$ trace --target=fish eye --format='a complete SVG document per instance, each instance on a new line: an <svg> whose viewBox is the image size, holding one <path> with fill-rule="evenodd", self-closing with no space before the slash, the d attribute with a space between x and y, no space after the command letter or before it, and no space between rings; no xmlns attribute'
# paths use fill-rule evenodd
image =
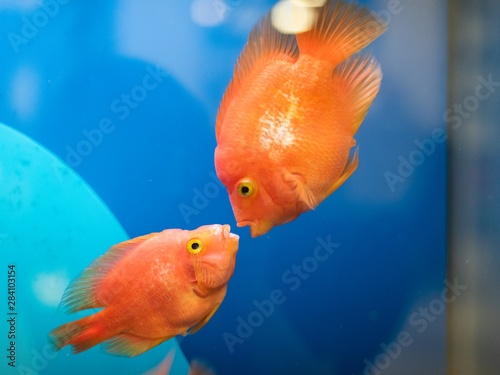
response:
<svg viewBox="0 0 500 375"><path fill-rule="evenodd" d="M190 253L195 254L199 253L202 249L203 248L203 244L201 240L197 239L192 239L188 241L187 245L187 249Z"/></svg>
<svg viewBox="0 0 500 375"><path fill-rule="evenodd" d="M244 196L245 197L250 196L254 193L255 189L253 184L251 181L247 180L242 180L238 185L238 192L240 196Z"/></svg>

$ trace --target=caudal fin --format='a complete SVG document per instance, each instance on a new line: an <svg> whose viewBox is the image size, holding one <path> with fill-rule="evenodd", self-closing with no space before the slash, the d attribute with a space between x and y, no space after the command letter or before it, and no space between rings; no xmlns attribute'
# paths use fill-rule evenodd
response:
<svg viewBox="0 0 500 375"><path fill-rule="evenodd" d="M329 61L335 66L344 61L350 56L359 51L370 43L383 33L386 29L385 23L367 8L359 5L338 0L328 0L322 7L316 10L316 20L312 28L308 32L301 33L296 36L300 54L306 54L321 60Z"/></svg>
<svg viewBox="0 0 500 375"><path fill-rule="evenodd" d="M59 350L65 346L72 345L72 351L76 354L89 349L110 338L115 335L106 330L105 327L98 323L96 315L92 315L72 322L70 322L60 326L49 333L49 339L55 351Z"/></svg>

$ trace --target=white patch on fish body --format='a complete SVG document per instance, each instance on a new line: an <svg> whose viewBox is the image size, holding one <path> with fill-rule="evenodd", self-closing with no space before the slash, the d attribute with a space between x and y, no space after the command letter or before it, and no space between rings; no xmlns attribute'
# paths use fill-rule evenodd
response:
<svg viewBox="0 0 500 375"><path fill-rule="evenodd" d="M289 103L288 108L286 112L277 111L276 113L271 113L272 109L267 109L259 121L261 131L259 141L263 148L270 151L271 158L277 158L278 156L279 150L288 148L294 144L296 138L295 131L291 123L291 119L297 116L300 98L292 94L287 94L279 91L276 96L280 95L286 98Z"/></svg>

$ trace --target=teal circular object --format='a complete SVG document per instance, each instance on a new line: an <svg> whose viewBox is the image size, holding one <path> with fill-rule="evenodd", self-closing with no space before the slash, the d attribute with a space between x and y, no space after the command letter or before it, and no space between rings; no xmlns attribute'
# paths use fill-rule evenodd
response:
<svg viewBox="0 0 500 375"><path fill-rule="evenodd" d="M104 253L110 246L129 239L121 225L104 203L80 176L42 146L20 133L0 123L0 243L1 265L5 274L10 270L13 281L11 308L8 317L14 321L11 340L15 349L15 367L4 366L9 374L25 373L76 374L103 373L137 374L144 372L160 361L171 348L178 348L171 374L188 372L188 364L175 340L170 340L133 361L128 358L120 358L98 353L98 347L68 359L69 349L65 348L55 354L51 349L46 336L49 331L63 323L88 315L90 311L64 316L56 308L68 283L96 258Z"/></svg>

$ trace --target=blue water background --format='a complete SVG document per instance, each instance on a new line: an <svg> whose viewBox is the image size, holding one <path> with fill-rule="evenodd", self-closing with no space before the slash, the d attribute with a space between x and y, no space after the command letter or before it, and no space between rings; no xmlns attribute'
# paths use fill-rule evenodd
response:
<svg viewBox="0 0 500 375"><path fill-rule="evenodd" d="M178 340L188 360L201 357L219 374L274 374L278 373L363 374L382 352L381 343L390 344L402 330L409 333L414 341L392 360L383 373L397 373L399 366L444 373L445 350L445 313L436 314L422 334L409 318L440 295L445 277L445 143L438 143L406 177L391 187L386 180L387 172L398 174L398 165L418 148L416 141L428 140L436 129L444 129L446 105L446 10L445 1L398 2L363 2L386 17L390 29L369 47L382 66L384 74L381 90L356 137L360 150L360 166L353 176L317 209L256 239L251 239L248 228L237 228L227 195L214 178L213 152L215 147L214 123L218 105L252 25L275 3L271 1L215 1L217 26L201 26L193 20L192 2L151 1L144 3L130 1L58 2L59 7L35 32L23 35L23 25L46 12L37 2L0 2L0 121L31 138L73 169L109 209L130 238L168 228L192 229L209 223L228 223L241 238L236 268L225 301L208 325L195 335ZM143 358L117 359L94 350L72 357L67 347L39 374L57 374L70 367L75 374L104 373L136 374L156 366L168 350L159 345ZM310 269L300 282L291 282L289 270L311 261L319 239L339 244L331 255ZM43 348L48 331L70 318L59 317L33 325L27 350ZM73 277L107 247L74 254L67 262ZM256 305L272 296L281 293L281 304L274 304L272 314L259 320ZM26 320L35 321L40 312L57 308L39 303L23 313ZM238 336L238 326L252 316L258 320L248 337ZM122 96L146 92L146 96L125 111ZM41 274L51 269L51 258L38 265ZM15 260L22 269L23 259L11 253L5 263ZM27 281L26 299L37 300ZM242 341L228 346L228 334ZM94 134L94 145L85 134ZM30 362L29 354L18 360Z"/></svg>

